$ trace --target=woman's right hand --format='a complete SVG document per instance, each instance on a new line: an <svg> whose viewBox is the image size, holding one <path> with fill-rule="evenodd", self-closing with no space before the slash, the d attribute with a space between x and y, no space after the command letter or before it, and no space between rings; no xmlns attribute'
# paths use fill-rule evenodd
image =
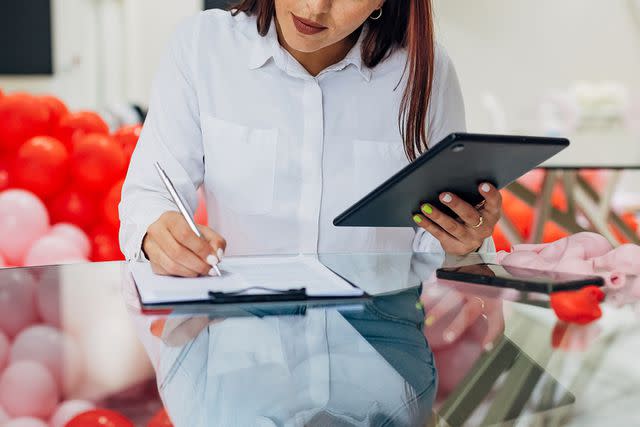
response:
<svg viewBox="0 0 640 427"><path fill-rule="evenodd" d="M199 238L192 230L179 212L170 211L163 214L158 220L150 225L142 243L142 248L151 265L152 269L156 274L186 277L195 277L203 275L214 275L213 266L217 265L224 253L226 242L220 235L207 226L197 225L203 237Z"/></svg>

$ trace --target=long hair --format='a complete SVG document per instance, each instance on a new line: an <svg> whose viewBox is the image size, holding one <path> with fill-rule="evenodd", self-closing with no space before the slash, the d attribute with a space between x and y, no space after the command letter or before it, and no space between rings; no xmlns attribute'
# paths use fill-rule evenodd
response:
<svg viewBox="0 0 640 427"><path fill-rule="evenodd" d="M363 41L361 56L366 67L373 68L389 56L396 48L406 48L407 60L403 76L407 77L407 81L401 101L398 117L398 124L406 155L411 161L428 150L427 131L427 119L433 82L435 55L434 27L431 0L388 0L384 2L380 19L367 21L368 30ZM257 16L257 32L264 37L268 32L275 13L274 0L243 0L229 9L235 14L242 12Z"/></svg>

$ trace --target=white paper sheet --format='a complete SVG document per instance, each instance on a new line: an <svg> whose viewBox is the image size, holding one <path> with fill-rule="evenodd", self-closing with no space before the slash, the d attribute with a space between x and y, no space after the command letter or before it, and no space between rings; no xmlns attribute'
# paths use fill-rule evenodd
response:
<svg viewBox="0 0 640 427"><path fill-rule="evenodd" d="M309 297L340 297L363 296L363 290L353 286L324 266L313 256L285 256L283 257L226 257L220 265L222 277L181 278L157 275L152 272L150 264L146 262L131 262L129 266L143 303L148 304L171 302L207 301L209 291L230 293L253 287L262 287L277 291L305 288ZM242 294L246 295L267 294L272 292L253 289Z"/></svg>

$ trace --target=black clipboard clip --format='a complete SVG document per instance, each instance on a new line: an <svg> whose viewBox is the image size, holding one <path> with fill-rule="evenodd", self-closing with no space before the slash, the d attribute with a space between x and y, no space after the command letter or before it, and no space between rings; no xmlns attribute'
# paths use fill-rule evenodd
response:
<svg viewBox="0 0 640 427"><path fill-rule="evenodd" d="M209 291L208 295L211 302L223 304L228 303L243 303L266 302L303 301L307 299L306 288L283 290L272 289L258 286L254 286L231 292L221 292ZM242 295L246 292L253 290L261 290L270 292L267 294L258 294Z"/></svg>

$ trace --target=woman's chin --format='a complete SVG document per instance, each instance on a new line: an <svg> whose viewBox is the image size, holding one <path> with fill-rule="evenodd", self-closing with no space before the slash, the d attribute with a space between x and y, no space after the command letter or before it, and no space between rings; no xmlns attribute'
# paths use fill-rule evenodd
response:
<svg viewBox="0 0 640 427"><path fill-rule="evenodd" d="M308 53L313 53L318 51L325 47L328 45L321 40L315 39L314 41L314 36L308 36L300 34L295 30L284 35L287 45L294 50L299 52Z"/></svg>

